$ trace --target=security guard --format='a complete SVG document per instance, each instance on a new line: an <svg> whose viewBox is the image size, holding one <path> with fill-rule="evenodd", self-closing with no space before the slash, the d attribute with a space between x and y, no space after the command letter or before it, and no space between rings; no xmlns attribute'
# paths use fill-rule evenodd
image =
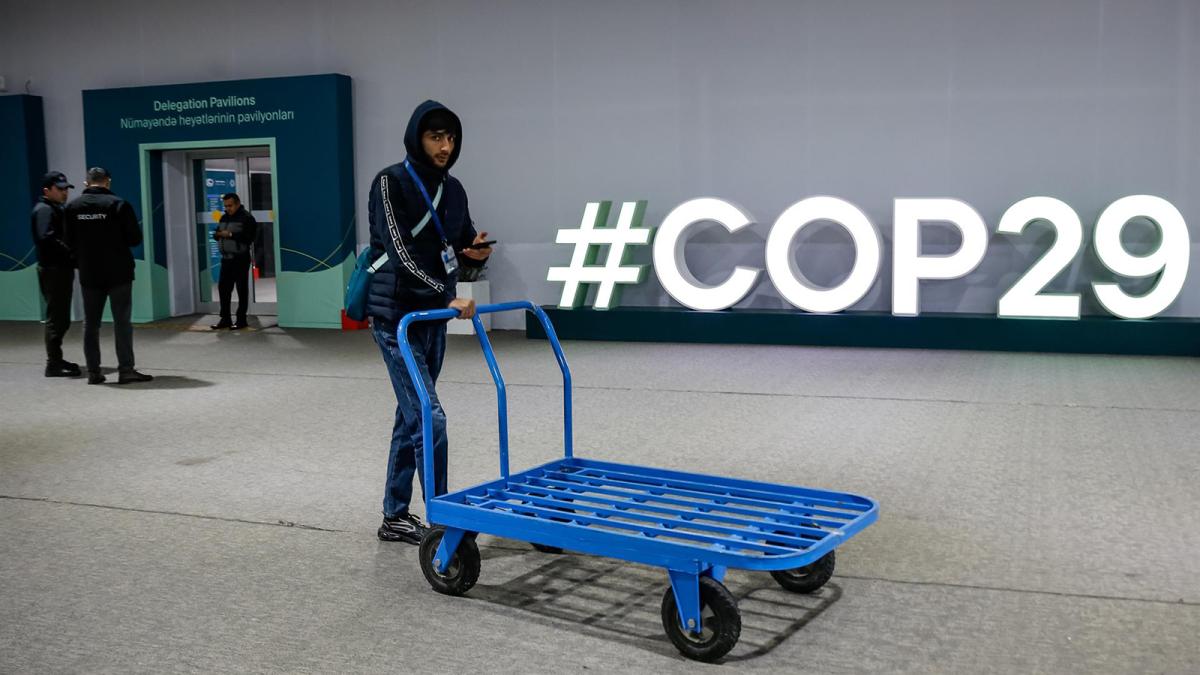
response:
<svg viewBox="0 0 1200 675"><path fill-rule="evenodd" d="M74 279L74 259L63 237L64 217L63 205L67 200L70 189L74 188L62 172L52 171L44 175L42 181L42 196L31 212L31 232L36 250L40 290L46 303L47 316L44 337L47 359L45 370L45 377L79 377L81 373L78 364L63 360L62 341L69 328Z"/></svg>
<svg viewBox="0 0 1200 675"><path fill-rule="evenodd" d="M102 384L106 379L100 368L99 328L106 301L111 303L119 371L119 384L150 381L154 377L135 371L132 341L131 308L131 294L134 275L134 260L130 248L142 243L142 232L132 206L110 191L111 177L106 168L94 167L88 170L86 187L82 194L65 206L67 243L76 256L84 304L84 352L88 374L88 384Z"/></svg>

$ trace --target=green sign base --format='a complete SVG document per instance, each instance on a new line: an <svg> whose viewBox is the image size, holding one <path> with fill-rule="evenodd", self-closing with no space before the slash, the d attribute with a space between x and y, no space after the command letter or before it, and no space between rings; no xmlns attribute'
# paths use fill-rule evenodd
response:
<svg viewBox="0 0 1200 675"><path fill-rule="evenodd" d="M728 344L756 344L974 350L1137 355L1200 356L1200 320L1164 318L1140 321L1088 316L1077 320L1051 319L1017 319L975 314L924 314L918 317L899 317L886 313L851 313L820 315L788 310L729 310L717 312L692 311L680 308L626 307L607 310L545 308L560 339ZM546 338L537 320L527 313L526 332L530 339Z"/></svg>

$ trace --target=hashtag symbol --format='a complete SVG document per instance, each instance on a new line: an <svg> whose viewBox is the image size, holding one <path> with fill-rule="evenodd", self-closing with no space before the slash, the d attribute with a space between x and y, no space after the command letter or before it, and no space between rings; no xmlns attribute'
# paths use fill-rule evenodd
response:
<svg viewBox="0 0 1200 675"><path fill-rule="evenodd" d="M556 243L575 245L570 265L566 267L553 267L549 269L547 281L560 281L564 284L559 306L563 308L576 308L582 303L586 294L586 284L599 284L594 305L596 309L608 309L615 302L616 284L637 284L644 280L647 265L628 265L630 246L649 244L653 229L640 228L646 205L644 201L623 202L615 228L603 227L607 223L612 201L587 202L579 229L562 229L557 232ZM603 264L596 264L602 244L609 246L608 256Z"/></svg>

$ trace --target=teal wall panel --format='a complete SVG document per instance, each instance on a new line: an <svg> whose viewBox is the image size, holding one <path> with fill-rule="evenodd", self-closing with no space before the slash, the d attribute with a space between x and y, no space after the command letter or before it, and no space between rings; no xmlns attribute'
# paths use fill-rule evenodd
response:
<svg viewBox="0 0 1200 675"><path fill-rule="evenodd" d="M45 315L36 277L36 258L29 225L32 206L40 195L40 178L47 170L42 98L35 95L0 96L0 178L0 250L0 319L19 320L40 320Z"/></svg>

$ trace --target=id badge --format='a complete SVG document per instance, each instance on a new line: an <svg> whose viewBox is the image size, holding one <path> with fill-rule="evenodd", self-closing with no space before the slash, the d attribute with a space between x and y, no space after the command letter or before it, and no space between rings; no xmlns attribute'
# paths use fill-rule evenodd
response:
<svg viewBox="0 0 1200 675"><path fill-rule="evenodd" d="M442 249L441 256L447 275L453 274L458 268L457 256L453 248L449 244L445 244L444 248Z"/></svg>

